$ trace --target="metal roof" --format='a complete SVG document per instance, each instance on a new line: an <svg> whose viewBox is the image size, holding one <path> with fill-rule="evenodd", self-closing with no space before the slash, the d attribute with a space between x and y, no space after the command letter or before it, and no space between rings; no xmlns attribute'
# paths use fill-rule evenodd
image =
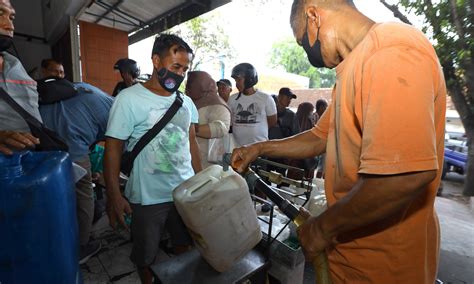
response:
<svg viewBox="0 0 474 284"><path fill-rule="evenodd" d="M160 32L193 18L201 15L231 1L232 0L93 0L87 6L79 18L81 20L125 31L129 34L129 45Z"/></svg>

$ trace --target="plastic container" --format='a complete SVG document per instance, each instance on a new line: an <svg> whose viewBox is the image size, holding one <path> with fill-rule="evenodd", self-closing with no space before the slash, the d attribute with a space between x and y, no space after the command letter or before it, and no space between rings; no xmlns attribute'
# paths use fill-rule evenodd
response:
<svg viewBox="0 0 474 284"><path fill-rule="evenodd" d="M324 179L314 178L312 182L315 186L312 191L311 194L310 199L307 206L308 211L310 212L312 216L317 216L319 215L327 209L327 201L324 188Z"/></svg>
<svg viewBox="0 0 474 284"><path fill-rule="evenodd" d="M285 284L290 284L303 283L304 277L305 258L303 253L301 247L295 248L288 245L291 242L288 240L281 242L277 240L270 245L271 264L270 269L268 272L272 277L278 280L278 283Z"/></svg>
<svg viewBox="0 0 474 284"><path fill-rule="evenodd" d="M260 240L262 236L246 181L238 174L231 169L224 171L220 165L212 165L184 182L175 189L173 194L176 207L193 238L203 258L216 270L220 272L226 271L239 259L254 247Z"/></svg>
<svg viewBox="0 0 474 284"><path fill-rule="evenodd" d="M63 152L21 152L10 156L0 155L0 283L75 283L79 280L78 257L78 230L77 226L75 194L72 172L72 165L68 154Z"/></svg>

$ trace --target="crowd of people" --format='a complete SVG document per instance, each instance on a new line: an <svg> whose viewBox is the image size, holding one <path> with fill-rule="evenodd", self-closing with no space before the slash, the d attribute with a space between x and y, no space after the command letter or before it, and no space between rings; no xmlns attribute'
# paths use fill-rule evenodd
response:
<svg viewBox="0 0 474 284"><path fill-rule="evenodd" d="M164 230L168 231L177 254L191 249L192 240L173 204L172 190L184 181L212 164L222 162L210 157L211 145L222 142L227 135L236 143L231 162L242 173L252 161L261 156L304 169L304 178L325 177L329 209L316 218L301 210L308 219L298 231L301 244L309 258L324 252L329 256L331 279L337 283L350 282L433 283L437 268L438 246L438 225L433 207L441 169L446 89L436 54L422 33L407 25L388 23L376 24L358 11L350 0L294 0L291 12L291 24L297 41L304 49L312 66L337 68L337 79L331 106L324 100L300 103L296 113L289 109L290 102L297 97L290 88L283 86L274 97L257 89L258 73L252 64L242 62L233 68L231 74L236 90L230 80L223 78L216 81L205 71L187 72L194 55L192 48L181 38L172 34L161 34L155 38L151 56L153 73L147 82L138 83L140 69L135 61L127 58L119 59L113 68L119 70L122 78L111 96L88 83L73 83L66 79L61 61L47 58L41 62L41 77L36 81L29 76L18 59L6 51L12 43L14 9L8 0L0 0L0 86L25 110L62 138L68 146L71 160L88 171L76 185L77 213L80 238L80 264L100 250L100 243L90 239L94 205L89 148L99 141L105 141L104 174L107 197L107 212L112 228L120 224L134 235L131 259L136 266L142 283L152 283L152 274L149 268L158 254L159 242ZM42 142L31 134L27 122L4 101L0 99L0 152L9 156L16 150L33 149ZM123 153L134 149L148 132L160 124L159 132L151 137L136 156L124 192L120 189L119 179ZM50 85L59 84L60 92L51 92ZM179 91L187 73L184 95ZM124 221L131 216L131 225ZM409 148L402 146L411 141Z"/></svg>

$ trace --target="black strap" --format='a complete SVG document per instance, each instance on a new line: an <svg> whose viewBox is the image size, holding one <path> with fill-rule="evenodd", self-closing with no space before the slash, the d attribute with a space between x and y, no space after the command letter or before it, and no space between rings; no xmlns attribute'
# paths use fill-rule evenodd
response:
<svg viewBox="0 0 474 284"><path fill-rule="evenodd" d="M164 127L174 116L183 103L183 99L180 94L180 92L177 92L176 99L161 119L148 131L143 135L133 148L131 152L131 160L132 166L135 159L138 155L143 149Z"/></svg>
<svg viewBox="0 0 474 284"><path fill-rule="evenodd" d="M0 87L0 98L1 98L13 109L26 121L39 128L40 128L44 125L41 122L29 113L12 98L4 89Z"/></svg>

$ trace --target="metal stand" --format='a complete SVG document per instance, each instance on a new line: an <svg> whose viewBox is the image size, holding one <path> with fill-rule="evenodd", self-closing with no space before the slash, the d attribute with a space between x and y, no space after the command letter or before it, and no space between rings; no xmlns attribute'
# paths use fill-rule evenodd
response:
<svg viewBox="0 0 474 284"><path fill-rule="evenodd" d="M201 283L217 284L242 283L249 280L253 283L265 284L267 272L270 266L269 255L270 243L267 238L263 238L261 242L253 249L237 262L227 271L220 273L213 269L200 255L199 251L195 249L171 258L167 260L151 266L150 268L155 276L155 283L169 284L184 283L196 284ZM260 218L259 219L268 224L268 229L267 234L271 236L273 217L273 206L271 206L270 214L271 218L267 221ZM272 203L257 196L251 195L254 202L271 205Z"/></svg>
<svg viewBox="0 0 474 284"><path fill-rule="evenodd" d="M257 249L252 250L236 263L233 266L230 270L221 273L214 270L200 255L196 248L192 250L150 267L155 277L155 283L170 284L182 283L199 284L218 284L241 283L247 280L251 280L251 283L265 283L265 279L266 271L270 265L264 254Z"/></svg>
<svg viewBox="0 0 474 284"><path fill-rule="evenodd" d="M155 283L171 284L182 283L199 284L203 283L208 284L217 284L242 283L250 280L251 283L258 283L265 284L267 279L267 273L270 268L270 250L275 240L287 226L289 222L272 238L274 207L273 203L255 195L251 195L254 203L267 204L270 206L269 216L268 221L259 216L259 220L269 225L260 243L242 258L235 263L230 270L221 273L214 270L200 255L197 248L154 265L150 267L155 277ZM311 190L310 183L300 182L298 184L306 187L309 191Z"/></svg>

